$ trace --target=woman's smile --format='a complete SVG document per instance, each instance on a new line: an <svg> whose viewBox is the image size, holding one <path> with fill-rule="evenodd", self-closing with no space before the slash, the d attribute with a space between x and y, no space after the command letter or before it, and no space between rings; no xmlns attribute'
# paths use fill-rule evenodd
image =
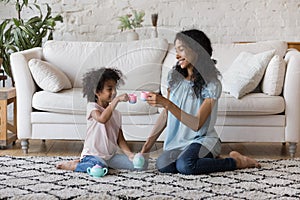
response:
<svg viewBox="0 0 300 200"><path fill-rule="evenodd" d="M182 58L178 59L178 64L182 67L184 67L186 62L186 59L185 58Z"/></svg>

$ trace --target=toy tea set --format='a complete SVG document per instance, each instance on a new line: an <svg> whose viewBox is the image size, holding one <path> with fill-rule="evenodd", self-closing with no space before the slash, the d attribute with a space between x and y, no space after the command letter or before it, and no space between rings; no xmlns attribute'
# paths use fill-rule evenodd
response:
<svg viewBox="0 0 300 200"><path fill-rule="evenodd" d="M97 164L96 165L92 167L88 167L87 169L87 173L91 176L97 178L99 178L104 176L108 173L108 169Z"/></svg>
<svg viewBox="0 0 300 200"><path fill-rule="evenodd" d="M101 165L96 164L95 166L87 168L87 172L91 177L98 178L105 176L108 172L108 168L100 166ZM133 161L134 168L137 169L142 169L144 165L145 161L145 160L142 154L140 153L136 153L138 154L135 154Z"/></svg>
<svg viewBox="0 0 300 200"><path fill-rule="evenodd" d="M133 164L135 169L142 169L144 165L145 161L145 160L142 154L141 153L137 153L137 155L136 153L133 159ZM129 98L129 103L134 104L137 102L137 95L135 94L128 94ZM142 91L140 97L140 98L142 101L146 101L147 97L148 97L150 92L144 91Z"/></svg>
<svg viewBox="0 0 300 200"><path fill-rule="evenodd" d="M134 104L137 102L137 95L132 93L133 94L128 94L129 99L129 103ZM140 97L140 98L142 101L146 101L147 97L149 96L149 92L145 91L142 91Z"/></svg>
<svg viewBox="0 0 300 200"><path fill-rule="evenodd" d="M133 164L135 169L142 169L144 165L145 161L145 160L142 154L141 153L137 153L137 155L136 153L133 159Z"/></svg>

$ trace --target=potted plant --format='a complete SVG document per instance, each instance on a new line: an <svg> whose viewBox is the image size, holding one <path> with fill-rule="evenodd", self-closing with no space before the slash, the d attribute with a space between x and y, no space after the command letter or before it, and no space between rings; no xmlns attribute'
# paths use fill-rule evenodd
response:
<svg viewBox="0 0 300 200"><path fill-rule="evenodd" d="M9 57L11 53L24 50L42 46L43 40L49 40L53 39L53 32L55 28L57 20L61 22L63 21L62 15L57 15L54 17L52 17L51 12L51 7L46 3L47 11L45 15L43 14L41 9L39 5L34 1L33 5L35 10L37 10L39 14L30 18L31 19L26 20L22 18L21 13L24 8L34 9L28 4L28 0L15 0L15 6L17 13L17 18L13 18L7 19L2 22L0 26L0 55L3 59L3 68L7 75L11 77L13 83L13 78L11 72L10 62ZM8 0L0 0L0 2L6 3L11 2Z"/></svg>
<svg viewBox="0 0 300 200"><path fill-rule="evenodd" d="M4 70L7 75L11 76L11 73L9 65L10 65L9 60L9 59L10 52L14 52L12 51L17 50L11 45L12 41L11 29L12 29L11 25L9 25L10 21L11 20L4 20L0 25L0 67L3 66L3 69L0 70Z"/></svg>
<svg viewBox="0 0 300 200"><path fill-rule="evenodd" d="M118 17L119 22L120 20L120 25L117 27L122 31L129 30L133 30L129 32L127 34L127 40L138 40L138 35L135 31L136 28L142 27L142 23L144 20L145 13L144 11L140 11L132 10L132 13L122 16Z"/></svg>

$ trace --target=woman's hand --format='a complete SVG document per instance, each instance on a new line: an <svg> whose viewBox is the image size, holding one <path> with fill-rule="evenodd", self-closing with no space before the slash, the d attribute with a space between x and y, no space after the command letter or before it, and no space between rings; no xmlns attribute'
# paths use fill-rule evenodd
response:
<svg viewBox="0 0 300 200"><path fill-rule="evenodd" d="M146 100L147 100L148 104L154 107L165 107L168 100L169 99L167 99L161 95L157 93L151 92L150 92Z"/></svg>

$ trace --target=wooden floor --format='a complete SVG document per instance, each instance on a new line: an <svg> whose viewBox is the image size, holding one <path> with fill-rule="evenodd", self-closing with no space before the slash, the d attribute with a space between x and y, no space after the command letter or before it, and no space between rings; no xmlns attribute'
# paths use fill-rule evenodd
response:
<svg viewBox="0 0 300 200"><path fill-rule="evenodd" d="M20 143L18 140L15 145L10 145L5 148L0 148L0 156L6 155L15 156L79 156L83 147L83 141L54 140L46 140L46 142L42 142L41 140L29 140L29 154L23 154ZM258 159L266 158L271 159L286 159L290 158L288 150L288 144L284 145L280 143L222 143L222 149L221 156L226 157L230 151L235 150L245 155ZM153 157L157 157L162 150L162 143L158 143L152 148L150 156ZM134 152L138 152L143 144L144 143L138 142L129 142L131 148ZM295 157L300 157L300 147L298 147Z"/></svg>

